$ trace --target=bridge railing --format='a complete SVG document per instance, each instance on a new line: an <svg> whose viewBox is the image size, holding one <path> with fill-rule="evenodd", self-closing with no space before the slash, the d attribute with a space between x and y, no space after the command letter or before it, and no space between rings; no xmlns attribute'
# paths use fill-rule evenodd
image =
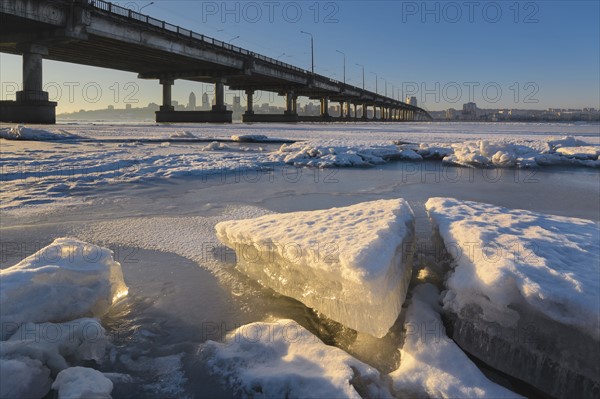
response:
<svg viewBox="0 0 600 399"><path fill-rule="evenodd" d="M169 23L112 3L104 0L82 0L86 3L95 8L109 13L115 15L135 20L185 37L195 39L211 45L219 47L245 55L251 56L263 61L306 74L310 73L304 69L264 56L213 38Z"/></svg>
<svg viewBox="0 0 600 399"><path fill-rule="evenodd" d="M192 31L149 16L104 0L78 0L94 8L117 16L126 18L150 25L156 28L161 29L179 35L183 37L197 40L207 44L215 46L244 55L250 56L264 62L284 68L289 69L328 83L342 87L343 91L349 89L358 91L364 95L373 96L383 98L384 96L353 86L345 84L337 80L318 74L313 74L306 70L284 62L259 54L250 51ZM409 107L409 105L398 101L404 106ZM397 101L387 98L389 100Z"/></svg>

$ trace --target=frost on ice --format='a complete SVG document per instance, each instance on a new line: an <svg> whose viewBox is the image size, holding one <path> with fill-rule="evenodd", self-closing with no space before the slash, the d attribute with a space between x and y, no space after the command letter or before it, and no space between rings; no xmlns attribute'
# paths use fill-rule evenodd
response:
<svg viewBox="0 0 600 399"><path fill-rule="evenodd" d="M116 299L128 292L124 283L120 264L113 259L111 251L73 239L61 238L14 266L0 271L0 322L2 335L0 343L0 398L41 398L50 390L53 377L70 367L72 363L93 362L100 363L104 357L108 343L106 332L97 319L79 317L88 316L102 316ZM110 390L94 391L94 385L85 388L86 384L95 384L99 379L87 379L91 372L78 373L69 371L58 383L60 398L90 397L91 393L97 393L96 397L109 397ZM83 377L83 381L76 381L75 377ZM72 392L81 392L83 396L77 396Z"/></svg>
<svg viewBox="0 0 600 399"><path fill-rule="evenodd" d="M432 198L425 205L448 251L453 257L453 269L446 281L447 290L443 298L444 310L453 317L454 329L453 337L462 347L498 369L525 380L553 396L564 397L588 396L600 390L600 367L596 361L600 356L600 311L598 305L600 298L600 229L597 223L587 220L547 215L520 210L513 210L480 203L444 198Z"/></svg>
<svg viewBox="0 0 600 399"><path fill-rule="evenodd" d="M71 367L60 372L53 384L52 388L58 391L58 399L110 399L113 387L113 383L99 371L90 368L82 367Z"/></svg>
<svg viewBox="0 0 600 399"><path fill-rule="evenodd" d="M377 370L358 360L338 348L326 345L310 332L292 320L282 319L270 323L258 322L242 326L228 335L224 343L209 341L203 344L203 352L211 372L218 375L242 397L289 398L342 398L387 397L391 396L383 383Z"/></svg>
<svg viewBox="0 0 600 399"><path fill-rule="evenodd" d="M10 128L0 128L0 138L11 140L55 140L76 139L81 137L67 132L63 130L56 132L26 127L21 125L18 125Z"/></svg>
<svg viewBox="0 0 600 399"><path fill-rule="evenodd" d="M520 398L520 396L488 380L478 368L452 340L447 337L439 312L438 305L439 292L436 287L430 284L423 284L414 288L412 292L411 302L407 310L404 327L406 336L404 344L401 350L401 363L399 368L390 374L393 381L394 389L398 397L421 397L425 395L434 398Z"/></svg>
<svg viewBox="0 0 600 399"><path fill-rule="evenodd" d="M110 250L68 238L59 238L51 244L23 260L16 265L0 271L0 322L3 340L7 338L8 332L23 323L59 322L86 316L102 316L116 299L127 294L127 288L124 282L120 264L114 260Z"/></svg>
<svg viewBox="0 0 600 399"><path fill-rule="evenodd" d="M269 215L253 219L226 221L216 225L217 236L223 243L236 251L239 269L252 278L282 294L296 299L326 316L351 328L380 337L384 336L396 320L405 297L411 272L411 262L404 252L408 250L413 233L413 214L407 202L401 199L366 202L347 207L314 211Z"/></svg>

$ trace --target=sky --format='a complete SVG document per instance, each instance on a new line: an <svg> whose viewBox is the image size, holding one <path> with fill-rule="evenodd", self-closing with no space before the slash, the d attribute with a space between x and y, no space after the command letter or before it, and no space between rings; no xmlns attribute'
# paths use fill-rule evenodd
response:
<svg viewBox="0 0 600 399"><path fill-rule="evenodd" d="M310 37L300 31L311 32L315 43L315 72L343 81L344 52L347 82L361 87L364 64L366 88L375 91L377 78L377 90L396 98L417 97L418 105L428 110L461 109L464 102L475 101L479 108L513 108L528 109L600 107L600 2L596 1L265 1L165 1L120 1L115 3L166 21L306 69L311 67ZM161 87L157 81L139 80L136 74L45 60L44 65L44 81L51 98L59 102L57 113L72 112L80 109L123 108L129 103L134 107L145 106L150 102L161 103ZM0 100L11 100L21 83L21 57L0 53ZM200 100L202 92L213 93L210 85L177 80L173 89L173 99L186 104L192 90ZM261 93L254 103L271 102L282 105L282 100L275 94ZM231 103L235 92L228 92L226 100ZM300 104L310 101L300 97Z"/></svg>

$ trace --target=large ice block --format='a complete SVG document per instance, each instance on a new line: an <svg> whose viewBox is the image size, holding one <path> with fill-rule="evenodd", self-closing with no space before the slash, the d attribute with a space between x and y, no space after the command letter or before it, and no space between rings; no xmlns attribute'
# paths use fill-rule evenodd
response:
<svg viewBox="0 0 600 399"><path fill-rule="evenodd" d="M402 199L392 199L367 202L341 208L268 215L253 219L226 221L216 225L217 236L223 243L236 251L238 268L250 277L282 294L296 299L326 316L351 328L380 337L384 336L396 320L405 297L411 272L410 256L404 256L409 251L414 227L414 217L408 203Z"/></svg>
<svg viewBox="0 0 600 399"><path fill-rule="evenodd" d="M521 210L511 210L496 206L447 198L432 198L425 205L448 251L453 257L452 269L446 281L447 290L443 298L443 307L453 326L453 338L465 349L498 369L526 381L554 397L592 397L600 394L600 315L600 229L597 223L587 220L547 215Z"/></svg>
<svg viewBox="0 0 600 399"><path fill-rule="evenodd" d="M113 259L112 251L74 239L59 238L51 244L13 266L0 271L0 339L5 340L24 323L61 322L87 316L102 316L116 299L127 294L127 288L124 282L120 264Z"/></svg>
<svg viewBox="0 0 600 399"><path fill-rule="evenodd" d="M211 372L218 376L235 391L235 396L253 398L353 398L358 399L362 397L383 398L391 398L384 379L376 369L354 358L339 348L326 345L318 338L293 320L279 319L272 322L257 322L242 326L229 334L224 343L208 341L203 344L202 351L206 364Z"/></svg>

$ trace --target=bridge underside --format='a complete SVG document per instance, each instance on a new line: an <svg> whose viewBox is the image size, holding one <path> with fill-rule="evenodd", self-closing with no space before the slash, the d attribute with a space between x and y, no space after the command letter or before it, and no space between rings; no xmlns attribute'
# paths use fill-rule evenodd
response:
<svg viewBox="0 0 600 399"><path fill-rule="evenodd" d="M34 0L5 0L0 5L0 52L23 55L23 88L17 93L16 101L0 101L0 121L35 123L55 123L55 103L48 100L48 93L43 91L42 60L46 59L137 73L140 79L157 79L163 87L162 105L156 116L157 122L231 122L231 115L224 102L224 88L246 91L247 101L244 122L281 122L346 120L351 117L351 105L354 105L354 118L367 119L367 107L373 107L373 114L384 120L411 120L428 117L427 113L419 108L318 75L217 41L99 0L92 5L85 1L56 0L52 2L41 2ZM209 112L187 112L175 111L171 99L171 88L176 79L215 84L215 104ZM253 113L253 93L258 90L278 93L286 97L286 109L283 115L262 115ZM300 95L321 101L321 115L317 117L299 117L297 111L297 99ZM330 118L328 111L330 101L340 103L342 118ZM357 106L361 106L362 114L357 114Z"/></svg>

